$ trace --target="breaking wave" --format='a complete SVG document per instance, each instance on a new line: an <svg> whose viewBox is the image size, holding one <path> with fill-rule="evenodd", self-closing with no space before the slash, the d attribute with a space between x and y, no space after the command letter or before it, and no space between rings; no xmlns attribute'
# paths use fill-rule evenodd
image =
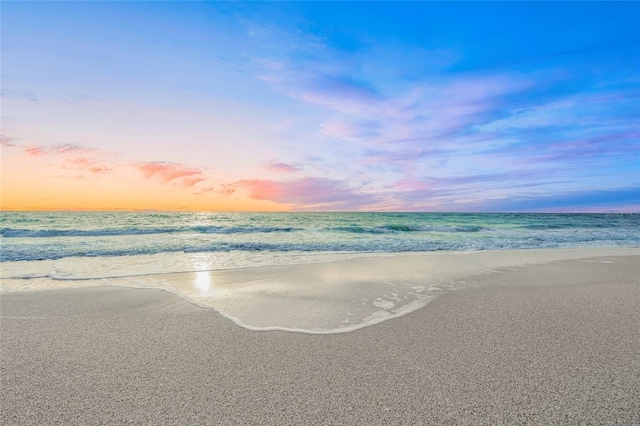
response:
<svg viewBox="0 0 640 426"><path fill-rule="evenodd" d="M175 227L153 228L133 228L80 230L76 229L42 229L38 230L24 229L4 228L0 230L0 235L6 238L34 238L57 237L69 237L78 236L82 237L107 236L143 235L158 234L185 233L196 233L225 234L248 233L292 232L297 228L289 227L232 227L210 226L198 226L194 227Z"/></svg>

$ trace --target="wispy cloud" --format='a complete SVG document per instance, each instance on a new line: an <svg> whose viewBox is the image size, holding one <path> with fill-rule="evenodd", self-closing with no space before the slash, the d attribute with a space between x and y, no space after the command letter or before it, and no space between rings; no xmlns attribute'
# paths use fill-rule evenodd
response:
<svg viewBox="0 0 640 426"><path fill-rule="evenodd" d="M613 160L622 167L629 166L638 159L637 147L640 140L637 126L620 116L619 111L628 105L629 97L612 92L590 97L562 98L549 105L529 107L519 110L505 109L505 105L520 93L535 92L537 83L525 77L502 75L447 80L439 87L424 85L411 95L413 100L381 100L376 109L370 104L362 106L362 113L356 116L353 109L339 121L323 127L325 133L364 145L353 164L400 173L394 192L386 196L397 199L399 209L456 209L456 205L470 206L474 199L483 197L491 199L502 193L515 198L524 196L528 189L539 188L543 191L559 191L581 179L581 173L567 172L586 165L609 168ZM463 172L472 162L475 173L459 178L430 180L424 178L429 172L447 174ZM535 96L528 95L526 105L535 105ZM566 171L550 175L550 169ZM482 123L498 123L493 126L482 127ZM365 116L369 125L362 125Z"/></svg>
<svg viewBox="0 0 640 426"><path fill-rule="evenodd" d="M489 121L477 127L477 131L492 131L502 133L513 133L521 130L547 128L580 128L590 130L599 129L612 120L618 120L626 114L632 114L640 111L638 104L640 93L636 90L610 90L592 94L568 94L550 101L543 99L539 102L515 108L505 108L504 116L494 121ZM577 117L581 118L579 123L572 121Z"/></svg>
<svg viewBox="0 0 640 426"><path fill-rule="evenodd" d="M28 145L23 148L25 153L31 156L37 157L47 155L81 154L95 152L98 150L91 148L75 144L68 143L66 144L42 145Z"/></svg>
<svg viewBox="0 0 640 426"><path fill-rule="evenodd" d="M576 140L568 140L546 146L536 152L531 152L529 157L523 160L527 162L550 164L548 163L563 161L571 161L573 162L587 158L598 160L610 161L612 157L619 156L626 157L632 159L640 160L639 145L640 147L640 132L622 132L624 133L611 134Z"/></svg>
<svg viewBox="0 0 640 426"><path fill-rule="evenodd" d="M60 144L33 144L21 145L8 143L4 146L20 150L28 157L35 159L38 158L48 158L54 161L53 165L61 169L92 173L93 174L101 174L109 172L117 166L113 164L112 160L117 154L113 152L105 151L95 148L83 145L70 143ZM84 177L84 175L79 175L75 177Z"/></svg>
<svg viewBox="0 0 640 426"><path fill-rule="evenodd" d="M445 68L464 58L464 50L457 51L438 67L411 72L414 61L379 62L367 55L367 51L384 52L383 42L370 47L367 40L361 39L355 52L340 51L322 38L280 28L277 55L256 57L260 77L281 93L325 112L319 116L318 133L301 136L345 143L344 147L333 144L335 155L321 155L322 161L348 164L352 185L358 186L371 179L385 199L407 208L434 205L435 200L441 203L462 202L499 197L501 193L512 197L525 196L531 188L549 191L562 191L571 186L579 187L586 174L574 170L581 165L599 165L609 170L608 160L627 168L637 156L638 128L632 117L638 114L636 81L607 82L607 77L600 79L598 88L587 86L593 82L580 74L580 57L567 69L553 59L530 62L513 62L512 66L468 68L464 71L447 72ZM304 53L297 47L316 42L321 47ZM425 51L420 54L428 58L431 52ZM403 80L400 75L412 75Z"/></svg>
<svg viewBox="0 0 640 426"><path fill-rule="evenodd" d="M184 187L191 187L203 180L202 176L202 170L177 163L172 162L154 161L131 164L134 168L143 173L144 177L148 179L157 178L163 183L169 183L176 180L181 180Z"/></svg>
<svg viewBox="0 0 640 426"><path fill-rule="evenodd" d="M87 171L94 174L99 174L109 172L114 168L106 166L104 162L84 157L75 157L67 160L62 164L61 168L66 169L74 170Z"/></svg>
<svg viewBox="0 0 640 426"><path fill-rule="evenodd" d="M275 161L270 161L265 163L264 168L270 172L279 173L294 173L300 170L300 168L296 166L289 164L281 162Z"/></svg>
<svg viewBox="0 0 640 426"><path fill-rule="evenodd" d="M12 148L17 146L17 145L10 142L14 139L4 135L0 135L0 147L5 148Z"/></svg>
<svg viewBox="0 0 640 426"><path fill-rule="evenodd" d="M55 162L51 164L59 169L89 173L93 175L101 175L118 168L132 168L142 173L145 179L158 179L161 184L175 183L179 182L183 188L192 188L199 184L208 180L202 169L178 163L158 161L137 162L117 161L113 160L123 155L116 152L107 151L84 145L70 143L60 144L33 144L21 145L10 143L8 137L3 137L1 141L3 147L21 150L28 157L35 159L40 158L48 158ZM87 177L81 174L74 177Z"/></svg>
<svg viewBox="0 0 640 426"><path fill-rule="evenodd" d="M241 189L247 192L250 197L256 200L268 200L290 205L295 210L359 210L376 204L380 199L375 195L362 192L350 187L343 182L336 180L311 177L305 177L299 179L284 181L253 179L241 180L227 184L223 187L228 194L232 193L237 189Z"/></svg>
<svg viewBox="0 0 640 426"><path fill-rule="evenodd" d="M203 182L207 180L205 177L192 177L190 178L184 178L182 182L184 187L187 188L191 188L198 184L198 183Z"/></svg>
<svg viewBox="0 0 640 426"><path fill-rule="evenodd" d="M363 105L380 102L384 99L368 82L346 75L334 75L302 74L296 75L291 75L293 79L297 80L295 89L291 93L292 96L299 98L305 101L325 106L347 113L356 114L360 112Z"/></svg>

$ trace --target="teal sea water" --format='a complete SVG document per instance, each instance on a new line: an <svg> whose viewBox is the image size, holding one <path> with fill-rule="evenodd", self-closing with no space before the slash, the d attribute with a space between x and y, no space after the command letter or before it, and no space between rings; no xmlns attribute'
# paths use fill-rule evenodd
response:
<svg viewBox="0 0 640 426"><path fill-rule="evenodd" d="M420 213L257 213L71 212L2 212L0 216L0 233L2 278L36 278L71 279L239 268L254 266L314 262L342 256L388 252L465 251L604 246L640 246L640 216L635 214L494 214Z"/></svg>

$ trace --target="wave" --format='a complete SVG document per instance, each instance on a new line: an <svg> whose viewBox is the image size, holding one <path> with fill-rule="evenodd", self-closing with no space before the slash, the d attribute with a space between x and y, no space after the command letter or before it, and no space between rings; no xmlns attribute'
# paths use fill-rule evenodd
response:
<svg viewBox="0 0 640 426"><path fill-rule="evenodd" d="M422 226L398 224L390 224L386 225L373 227L349 226L328 228L326 230L333 231L355 233L382 233L405 232L478 232L487 229L483 227L470 225L466 226Z"/></svg>
<svg viewBox="0 0 640 426"><path fill-rule="evenodd" d="M102 249L84 250L80 247L66 249L62 247L38 250L2 250L0 257L0 262L46 260L55 260L70 257L100 257L150 255L161 253L193 253L242 251L243 252L352 252L356 253L393 252L416 252L450 250L454 251L465 250L498 250L522 248L543 248L558 247L561 243L557 241L546 241L538 239L505 241L496 240L491 242L482 240L447 241L429 240L396 240L348 242L282 243L246 242L231 243L219 241L214 243L194 246L186 245L182 246L162 247L154 246L120 249Z"/></svg>
<svg viewBox="0 0 640 426"><path fill-rule="evenodd" d="M89 229L44 229L4 228L0 229L0 236L7 238L36 238L59 237L92 237L186 233L213 234L279 233L312 230L324 232L335 232L363 234L407 233L416 232L451 233L473 233L483 231L491 231L492 228L476 225L421 225L399 224L387 224L376 226L362 226L354 225L329 227L316 229L285 226L265 226L261 227L241 226L206 226L139 228L135 227L121 228ZM514 228L530 230L551 230L571 228L579 228L594 229L620 227L615 224L601 224L550 223L546 224L529 224L517 226Z"/></svg>
<svg viewBox="0 0 640 426"><path fill-rule="evenodd" d="M194 246L189 245L168 247L150 246L122 249L105 249L83 250L78 247L74 248L56 247L56 249L32 250L2 250L0 254L0 262L21 261L54 260L70 257L103 257L149 255L164 253L178 253L229 252L233 251L252 252L335 252L369 253L374 252L415 252L438 251L492 250L565 247L575 247L595 245L609 245L640 246L640 239L630 240L624 237L611 236L606 239L587 237L568 239L548 239L536 238L505 240L497 239L488 240L482 239L468 239L455 241L433 240L384 240L351 242L279 243L248 242L240 243L217 242L209 244Z"/></svg>
<svg viewBox="0 0 640 426"><path fill-rule="evenodd" d="M250 251L270 251L277 252L300 251L359 251L356 246L344 244L329 244L317 243L313 244L295 243L280 244L255 242L239 243L215 242L215 243L198 246L149 246L121 249L103 249L83 250L79 248L71 248L67 250L63 247L50 248L42 247L42 250L6 250L5 246L0 253L0 262L13 261L54 260L69 257L110 257L117 256L150 255L161 253L173 253L182 252L186 253L209 252Z"/></svg>
<svg viewBox="0 0 640 426"><path fill-rule="evenodd" d="M563 229L570 228L585 227L580 225L572 224L532 224L528 225L523 225L518 228L524 229L533 230L544 230ZM600 226L591 224L587 228L598 228L602 226Z"/></svg>
<svg viewBox="0 0 640 426"><path fill-rule="evenodd" d="M629 223L621 220L617 222L613 221L610 221L606 223L601 223L592 221L586 222L587 221L571 223L545 223L527 224L518 226L515 228L531 230L550 230L561 229L576 228L593 229L616 228L624 228L629 226Z"/></svg>
<svg viewBox="0 0 640 426"><path fill-rule="evenodd" d="M128 228L106 229L81 230L75 229L42 229L38 230L28 229L4 228L0 230L0 235L5 238L35 238L58 237L78 237L115 236L184 233L234 234L239 233L260 233L283 232L292 232L299 229L291 227L232 227L210 226L196 226L194 227L175 227L153 228Z"/></svg>
<svg viewBox="0 0 640 426"><path fill-rule="evenodd" d="M0 235L5 238L37 238L60 237L94 237L163 234L184 233L222 234L260 233L293 232L303 230L303 228L287 227L233 227L211 226L195 226L193 227L132 228L94 229L87 230L73 229L38 229L4 228L0 229ZM349 226L325 228L321 231L357 233L375 233L414 232L477 232L486 228L479 226L419 226L399 224L390 224L376 227Z"/></svg>
<svg viewBox="0 0 640 426"><path fill-rule="evenodd" d="M453 246L434 241L429 242L409 241L388 241L373 243L342 242L338 243L271 243L255 242L231 243L218 241L210 244L194 246L185 245L168 247L150 246L122 249L105 249L83 250L76 248L66 249L57 246L53 249L35 250L3 250L0 254L0 262L15 261L53 260L69 257L102 257L144 255L151 255L161 253L171 253L228 252L232 251L255 252L389 252L416 251L457 250L470 248Z"/></svg>

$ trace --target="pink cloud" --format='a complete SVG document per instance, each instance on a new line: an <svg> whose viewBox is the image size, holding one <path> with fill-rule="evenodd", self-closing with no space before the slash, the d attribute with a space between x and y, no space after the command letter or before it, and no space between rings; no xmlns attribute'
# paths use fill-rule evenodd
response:
<svg viewBox="0 0 640 426"><path fill-rule="evenodd" d="M39 157L50 156L55 158L60 162L56 165L62 169L89 172L95 174L105 173L113 170L108 164L108 158L116 154L105 151L80 145L70 144L55 144L51 145L33 144L19 147L24 153L31 157ZM19 145L10 145L14 147Z"/></svg>
<svg viewBox="0 0 640 426"><path fill-rule="evenodd" d="M46 152L42 147L38 146L30 146L24 148L25 153L26 153L31 156L41 156L45 154Z"/></svg>
<svg viewBox="0 0 640 426"><path fill-rule="evenodd" d="M240 188L246 190L251 198L258 200L268 200L280 203L293 205L294 210L357 210L372 206L379 201L376 195L360 192L351 188L340 181L336 180L308 177L288 181L280 181L260 179L253 179L241 180L223 185L223 189L229 194Z"/></svg>
<svg viewBox="0 0 640 426"><path fill-rule="evenodd" d="M133 167L142 172L147 179L158 177L162 183L168 183L177 179L185 178L183 180L183 184L188 187L192 186L204 179L198 176L202 175L202 171L196 168L192 168L178 163L154 161L155 162L145 162L133 164Z"/></svg>
<svg viewBox="0 0 640 426"><path fill-rule="evenodd" d="M81 170L88 171L92 173L97 174L107 172L112 170L111 168L107 167L100 161L84 157L77 157L68 160L63 164L62 168L66 169L77 170Z"/></svg>
<svg viewBox="0 0 640 426"><path fill-rule="evenodd" d="M246 180L241 180L228 184L223 185L222 189L224 193L229 195L235 192L237 188L244 188L248 189L249 195L252 198L258 200L270 200L282 202L282 200L284 193L284 188L281 182L271 180L251 179Z"/></svg>
<svg viewBox="0 0 640 426"><path fill-rule="evenodd" d="M207 179L203 177L193 177L191 178L184 178L183 181L183 185L185 188L189 188L193 187L199 183L204 181Z"/></svg>
<svg viewBox="0 0 640 426"><path fill-rule="evenodd" d="M234 184L221 184L221 186L219 190L217 190L213 187L212 187L207 190L214 192L224 195L228 196L232 194L236 191L236 188Z"/></svg>
<svg viewBox="0 0 640 426"><path fill-rule="evenodd" d="M124 164L116 165L109 161L116 153L70 143L68 144L54 144L50 145L34 144L18 147L30 157L53 157L58 161L57 166L63 169L98 174L109 172L115 167L120 167ZM208 179L202 175L202 170L179 163L154 161L125 164L138 170L148 179L157 178L164 184L176 181L180 182L184 188L191 188ZM12 147L17 145L10 144L8 138L1 139L3 146Z"/></svg>

